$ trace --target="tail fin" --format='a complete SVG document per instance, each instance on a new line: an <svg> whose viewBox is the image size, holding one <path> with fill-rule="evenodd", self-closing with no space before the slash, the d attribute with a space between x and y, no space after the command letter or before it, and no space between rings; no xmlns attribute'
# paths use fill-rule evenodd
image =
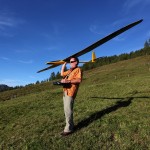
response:
<svg viewBox="0 0 150 150"><path fill-rule="evenodd" d="M96 61L96 58L97 60L94 50L92 53L92 57L90 61L81 61L78 63L85 63L92 62L92 63Z"/></svg>
<svg viewBox="0 0 150 150"><path fill-rule="evenodd" d="M95 62L96 58L95 52L93 50L92 55L92 62Z"/></svg>

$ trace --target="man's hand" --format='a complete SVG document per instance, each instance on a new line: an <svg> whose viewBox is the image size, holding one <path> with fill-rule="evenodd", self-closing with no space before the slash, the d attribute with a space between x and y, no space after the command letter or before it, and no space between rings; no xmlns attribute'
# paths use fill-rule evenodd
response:
<svg viewBox="0 0 150 150"><path fill-rule="evenodd" d="M70 83L70 80L64 79L63 80L62 78L61 83Z"/></svg>
<svg viewBox="0 0 150 150"><path fill-rule="evenodd" d="M61 76L63 76L64 70L67 63L66 61L62 66L61 71Z"/></svg>
<svg viewBox="0 0 150 150"><path fill-rule="evenodd" d="M67 63L66 61L62 66L63 67L65 67Z"/></svg>

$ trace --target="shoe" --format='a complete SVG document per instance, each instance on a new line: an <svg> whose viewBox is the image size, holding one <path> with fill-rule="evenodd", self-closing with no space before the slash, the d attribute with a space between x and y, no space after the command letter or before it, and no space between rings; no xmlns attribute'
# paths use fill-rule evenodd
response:
<svg viewBox="0 0 150 150"><path fill-rule="evenodd" d="M66 136L74 132L62 132L61 134L62 136Z"/></svg>

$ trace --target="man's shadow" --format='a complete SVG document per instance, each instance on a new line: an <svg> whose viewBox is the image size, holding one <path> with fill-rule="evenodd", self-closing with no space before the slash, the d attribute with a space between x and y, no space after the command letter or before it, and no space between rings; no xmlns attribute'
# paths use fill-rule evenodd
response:
<svg viewBox="0 0 150 150"><path fill-rule="evenodd" d="M150 98L150 97L145 96L143 97L135 97L119 98L115 98L99 97L90 97L93 98L110 99L120 99L120 101L117 101L115 105L104 109L100 111L98 111L92 114L87 118L79 122L75 127L75 132L85 127L86 127L93 122L99 119L105 115L115 111L120 108L129 106L132 102L133 99L136 98Z"/></svg>

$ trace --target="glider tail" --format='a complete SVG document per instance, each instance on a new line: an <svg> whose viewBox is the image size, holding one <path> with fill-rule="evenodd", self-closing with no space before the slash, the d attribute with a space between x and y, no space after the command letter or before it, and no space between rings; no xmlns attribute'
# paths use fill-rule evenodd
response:
<svg viewBox="0 0 150 150"><path fill-rule="evenodd" d="M92 55L92 62L95 62L96 58L95 52L93 50Z"/></svg>

